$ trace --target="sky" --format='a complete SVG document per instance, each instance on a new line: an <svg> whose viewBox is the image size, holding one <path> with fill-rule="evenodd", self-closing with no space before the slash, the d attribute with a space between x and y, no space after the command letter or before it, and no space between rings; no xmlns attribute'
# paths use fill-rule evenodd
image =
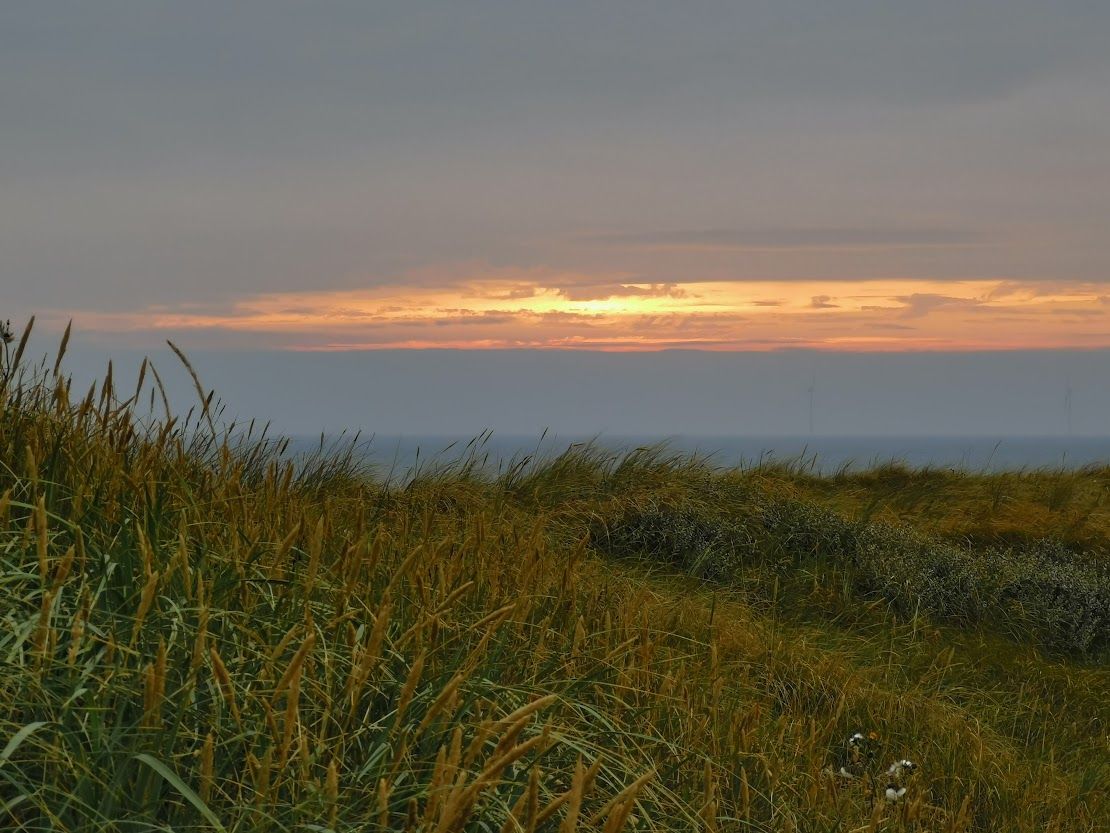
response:
<svg viewBox="0 0 1110 833"><path fill-rule="evenodd" d="M778 0L734 2L282 2L38 2L0 5L0 318L37 316L39 333L57 334L71 318L85 350L100 357L160 350L168 338L217 369L263 363L266 379L305 361L326 395L355 373L398 395L404 385L381 370L396 359L424 390L443 390L430 430L449 430L449 419L531 424L509 404L514 384L531 385L562 361L570 374L568 421L589 423L574 392L605 367L627 422L647 389L626 384L643 366L700 379L730 355L757 378L783 363L844 367L843 387L870 382L869 414L883 397L874 363L893 362L890 379L930 379L918 356L952 369L983 360L1016 385L1033 384L1053 403L1068 376L1081 389L1100 390L1110 337L1110 5L1100 0L932 0ZM477 406L455 414L437 368L474 364L505 376L491 416ZM1017 430L1029 420L1009 410L960 409L978 391L971 382L937 387L931 400L978 432ZM305 416L295 427L358 422L365 407ZM728 414L709 407L688 419L710 432L728 429ZM269 394L259 390L237 402L246 413L268 407ZM233 391L259 388L249 378L229 378ZM947 423L906 411L926 428ZM829 430L862 425L852 414ZM678 415L646 425L668 431ZM427 421L398 412L399 426Z"/></svg>

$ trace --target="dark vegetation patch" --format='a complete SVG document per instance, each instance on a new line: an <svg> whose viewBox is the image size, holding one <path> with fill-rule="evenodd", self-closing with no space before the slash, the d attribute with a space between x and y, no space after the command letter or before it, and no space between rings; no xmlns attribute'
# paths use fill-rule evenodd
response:
<svg viewBox="0 0 1110 833"><path fill-rule="evenodd" d="M873 521L856 521L807 500L768 498L727 515L711 513L702 506L666 506L630 507L613 520L597 520L590 529L595 548L613 556L641 558L675 566L707 580L728 582L747 567L827 566L850 574L855 590L866 596L882 598L904 615L922 613L947 622L996 630L1016 638L1032 638L1049 650L1088 656L1104 653L1110 645L1110 568L1105 561L1050 539L1010 546L975 547L943 540L902 525Z"/></svg>

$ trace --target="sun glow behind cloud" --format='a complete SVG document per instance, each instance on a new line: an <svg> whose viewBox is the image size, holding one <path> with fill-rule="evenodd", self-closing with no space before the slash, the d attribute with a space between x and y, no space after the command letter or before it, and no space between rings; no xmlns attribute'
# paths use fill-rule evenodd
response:
<svg viewBox="0 0 1110 833"><path fill-rule="evenodd" d="M355 290L266 294L242 299L224 308L152 308L123 314L72 313L84 329L143 334L205 333L216 342L233 335L262 347L301 350L344 350L398 348L522 348L632 350L691 348L719 350L769 350L795 347L835 350L959 350L1041 348L1090 348L1110 346L1110 299L1099 285L985 280L941 281L898 279L875 281L738 281L643 283L622 275L600 276L497 272L459 280L381 285Z"/></svg>

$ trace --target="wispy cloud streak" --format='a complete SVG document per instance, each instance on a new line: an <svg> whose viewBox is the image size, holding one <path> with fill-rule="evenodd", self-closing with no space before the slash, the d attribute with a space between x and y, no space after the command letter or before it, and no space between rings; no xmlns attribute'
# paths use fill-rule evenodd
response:
<svg viewBox="0 0 1110 833"><path fill-rule="evenodd" d="M580 239L586 243L623 248L722 250L889 250L924 248L963 248L988 244L979 233L967 230L938 227L883 228L879 227L841 228L781 228L747 229L712 228L594 235Z"/></svg>

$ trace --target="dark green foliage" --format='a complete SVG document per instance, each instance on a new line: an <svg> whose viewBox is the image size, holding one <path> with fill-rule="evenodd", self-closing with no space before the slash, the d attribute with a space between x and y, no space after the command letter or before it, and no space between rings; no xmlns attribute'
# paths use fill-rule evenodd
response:
<svg viewBox="0 0 1110 833"><path fill-rule="evenodd" d="M695 511L663 507L653 507L642 511L630 510L613 524L596 522L591 530L591 537L597 547L619 557L643 557L676 566L702 578L726 581L745 561L758 555L761 551L757 539L745 525L724 519L707 518Z"/></svg>
<svg viewBox="0 0 1110 833"><path fill-rule="evenodd" d="M1082 655L1097 655L1110 647L1110 569L1106 561L1049 539L1023 545L978 549L929 536L908 527L880 522L855 522L828 508L804 500L767 498L755 500L728 515L712 512L703 506L631 508L611 522L595 522L591 531L594 546L614 556L646 558L677 566L702 578L726 581L746 564L768 566L822 562L849 573L857 590L866 597L882 597L904 615L923 613L948 622L985 627L1019 638L1033 638L1048 649Z"/></svg>

